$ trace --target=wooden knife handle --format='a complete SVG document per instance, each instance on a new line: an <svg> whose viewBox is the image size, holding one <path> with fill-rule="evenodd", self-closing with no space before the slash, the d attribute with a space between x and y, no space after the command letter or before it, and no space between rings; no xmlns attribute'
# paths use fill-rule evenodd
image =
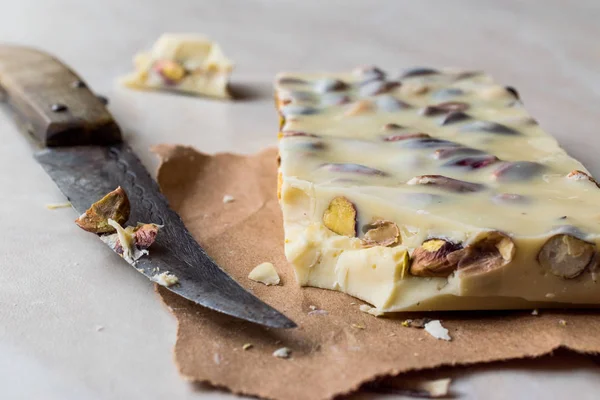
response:
<svg viewBox="0 0 600 400"><path fill-rule="evenodd" d="M0 88L6 92L7 101L19 120L44 146L103 145L115 144L121 141L120 129L102 102L72 70L51 55L34 49L16 46L0 45Z"/></svg>

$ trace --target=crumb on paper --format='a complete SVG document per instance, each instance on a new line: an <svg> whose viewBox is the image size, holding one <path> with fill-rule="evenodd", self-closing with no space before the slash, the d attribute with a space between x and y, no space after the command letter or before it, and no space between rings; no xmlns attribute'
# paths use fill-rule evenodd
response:
<svg viewBox="0 0 600 400"><path fill-rule="evenodd" d="M350 305L356 305L356 302L351 302Z"/></svg>
<svg viewBox="0 0 600 400"><path fill-rule="evenodd" d="M247 343L243 345L242 348L244 350L248 350L252 348L253 346L253 344L249 343Z"/></svg>
<svg viewBox="0 0 600 400"><path fill-rule="evenodd" d="M72 207L72 204L69 202L64 202L62 203L50 203L45 205L46 208L50 210L60 209L63 208L67 208Z"/></svg>
<svg viewBox="0 0 600 400"><path fill-rule="evenodd" d="M248 277L249 279L257 282L262 283L268 286L271 285L278 285L280 282L280 278L273 264L269 262L264 262L255 267L249 274Z"/></svg>
<svg viewBox="0 0 600 400"><path fill-rule="evenodd" d="M104 330L104 326L100 325L97 325L95 329L96 329L97 332L100 332Z"/></svg>
<svg viewBox="0 0 600 400"><path fill-rule="evenodd" d="M167 287L173 286L179 282L179 280L177 276L168 272L169 271L166 271L159 274L156 274L152 276L152 280L160 285Z"/></svg>
<svg viewBox="0 0 600 400"><path fill-rule="evenodd" d="M384 315L384 312L376 308L370 306L366 304L362 304L359 308L361 312L367 313L374 316L379 317Z"/></svg>
<svg viewBox="0 0 600 400"><path fill-rule="evenodd" d="M308 313L309 316L316 315L328 315L328 312L326 310L322 310L316 309L309 312Z"/></svg>
<svg viewBox="0 0 600 400"><path fill-rule="evenodd" d="M291 356L292 350L286 347L282 347L274 351L272 355L275 357L287 359L288 358Z"/></svg>
<svg viewBox="0 0 600 400"><path fill-rule="evenodd" d="M214 353L213 356L213 360L216 365L220 365L222 360L222 358L219 353Z"/></svg>
<svg viewBox="0 0 600 400"><path fill-rule="evenodd" d="M558 322L559 325L565 327L563 326L567 326L567 321L563 319L560 319Z"/></svg>
<svg viewBox="0 0 600 400"><path fill-rule="evenodd" d="M429 322L424 325L424 329L432 336L437 339L451 341L451 337L450 337L447 329L442 326L440 320L434 320Z"/></svg>
<svg viewBox="0 0 600 400"><path fill-rule="evenodd" d="M415 328L419 329L423 329L427 323L428 323L433 320L427 318L419 318L415 319L407 319L402 322L402 326L407 327Z"/></svg>
<svg viewBox="0 0 600 400"><path fill-rule="evenodd" d="M235 201L235 200L234 196L226 194L225 196L224 194L223 200L222 200L224 204L230 203Z"/></svg>
<svg viewBox="0 0 600 400"><path fill-rule="evenodd" d="M367 328L366 327L364 324L360 323L360 324L353 323L350 325L354 328L363 330Z"/></svg>
<svg viewBox="0 0 600 400"><path fill-rule="evenodd" d="M315 305L311 305L309 306L310 310L313 310L311 311L317 310L317 307Z"/></svg>
<svg viewBox="0 0 600 400"><path fill-rule="evenodd" d="M531 315L535 316L539 315L539 313L538 309L534 309L533 311L532 309Z"/></svg>
<svg viewBox="0 0 600 400"><path fill-rule="evenodd" d="M553 293L548 293L544 296L547 298L554 298L555 296L555 294Z"/></svg>

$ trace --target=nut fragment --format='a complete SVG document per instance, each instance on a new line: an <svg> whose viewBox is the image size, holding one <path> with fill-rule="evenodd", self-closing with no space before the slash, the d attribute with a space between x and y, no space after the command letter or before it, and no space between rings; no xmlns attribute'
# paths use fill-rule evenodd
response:
<svg viewBox="0 0 600 400"><path fill-rule="evenodd" d="M399 228L394 222L383 220L378 220L366 226L367 231L362 239L362 244L364 247L383 246L391 246L399 242L400 234Z"/></svg>
<svg viewBox="0 0 600 400"><path fill-rule="evenodd" d="M176 62L171 60L160 60L154 63L153 68L163 79L167 84L173 85L178 83L186 76L186 72L183 66Z"/></svg>
<svg viewBox="0 0 600 400"><path fill-rule="evenodd" d="M110 233L115 232L115 228L108 223L108 220L111 219L122 225L128 220L130 213L130 203L126 192L119 186L118 188L104 196L103 198L91 205L91 207L74 222L80 227L88 232L97 233Z"/></svg>
<svg viewBox="0 0 600 400"><path fill-rule="evenodd" d="M486 187L481 184L458 180L440 175L421 175L413 178L406 182L407 185L430 185L438 187L442 189L454 192L461 193L477 192L482 190Z"/></svg>
<svg viewBox="0 0 600 400"><path fill-rule="evenodd" d="M372 110L373 110L373 104L371 101L367 100L361 100L352 104L351 104L347 111L345 113L346 116L354 116L358 115L363 114Z"/></svg>
<svg viewBox="0 0 600 400"><path fill-rule="evenodd" d="M409 139L428 138L431 136L425 133L418 132L416 133L392 134L384 137L383 140L388 142L392 142L405 140Z"/></svg>
<svg viewBox="0 0 600 400"><path fill-rule="evenodd" d="M464 102L452 101L441 103L425 107L422 111L422 114L426 116L432 116L444 114L447 114L451 112L465 111L469 108L469 104Z"/></svg>
<svg viewBox="0 0 600 400"><path fill-rule="evenodd" d="M428 277L447 277L455 271L458 266L456 260L451 260L447 257L452 253L462 249L462 246L442 239L431 239L424 242L419 248L415 249L412 255L412 264L409 271L412 275Z"/></svg>
<svg viewBox="0 0 600 400"><path fill-rule="evenodd" d="M148 249L154 242L157 236L160 226L155 224L139 224L134 230L134 243L137 248L141 250Z"/></svg>
<svg viewBox="0 0 600 400"><path fill-rule="evenodd" d="M496 231L487 231L479 234L463 249L459 250L448 255L448 261L456 264L461 275L472 275L491 271L506 265L511 262L516 251L515 245L511 238L503 233Z"/></svg>
<svg viewBox="0 0 600 400"><path fill-rule="evenodd" d="M551 273L562 278L569 279L577 277L590 263L595 253L595 248L594 244L586 242L571 235L564 234L560 234L552 237L544 244L538 255L538 262L546 269L550 270Z"/></svg>
<svg viewBox="0 0 600 400"><path fill-rule="evenodd" d="M323 215L323 222L325 226L336 234L351 237L356 237L356 217L357 213L355 207L349 200L341 196L333 198L329 204Z"/></svg>
<svg viewBox="0 0 600 400"><path fill-rule="evenodd" d="M600 184L590 175L582 171L578 170L572 170L567 176L568 179L578 181L583 180L587 180L593 183L600 188Z"/></svg>

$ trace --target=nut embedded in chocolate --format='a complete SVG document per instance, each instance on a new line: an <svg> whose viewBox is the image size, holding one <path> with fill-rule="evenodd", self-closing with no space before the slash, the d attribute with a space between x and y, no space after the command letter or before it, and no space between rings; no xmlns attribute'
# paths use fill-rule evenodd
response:
<svg viewBox="0 0 600 400"><path fill-rule="evenodd" d="M173 85L177 84L186 76L187 72L182 65L172 60L158 60L152 65L153 70L157 73L162 77L164 82L169 85Z"/></svg>
<svg viewBox="0 0 600 400"><path fill-rule="evenodd" d="M477 169L486 167L499 161L498 157L491 155L479 155L481 156L460 157L445 163L443 166L460 167L465 167L473 169Z"/></svg>
<svg viewBox="0 0 600 400"><path fill-rule="evenodd" d="M414 250L411 257L412 261L410 269L410 273L415 276L432 277L447 277L455 271L458 265L456 260L449 260L447 256L463 248L461 245L441 239L430 239L422 243L420 247Z"/></svg>
<svg viewBox="0 0 600 400"><path fill-rule="evenodd" d="M115 221L120 225L124 224L128 220L130 213L130 203L126 193L120 186L113 191L104 196L103 198L91 205L91 207L74 222L80 227L88 232L97 233L110 233L115 232L115 228L109 224L108 220L111 219Z"/></svg>
<svg viewBox="0 0 600 400"><path fill-rule="evenodd" d="M315 89L319 92L323 93L328 92L339 91L348 89L348 84L343 81L338 79L325 78L315 82Z"/></svg>
<svg viewBox="0 0 600 400"><path fill-rule="evenodd" d="M465 248L452 253L448 255L448 261L457 264L460 275L474 275L489 272L509 264L513 259L516 252L516 246L510 237L503 233L496 231L487 231L478 234Z"/></svg>
<svg viewBox="0 0 600 400"><path fill-rule="evenodd" d="M395 134L389 135L384 137L383 140L389 142L393 142L411 139L422 138L430 138L430 135L420 132L415 133Z"/></svg>
<svg viewBox="0 0 600 400"><path fill-rule="evenodd" d="M450 113L451 112L464 111L469 108L469 104L464 102L452 101L441 103L425 107L422 111L422 114L426 116L433 116Z"/></svg>
<svg viewBox="0 0 600 400"><path fill-rule="evenodd" d="M325 169L332 172L352 173L357 174L363 175L386 176L387 174L380 170L359 164L347 163L329 163L321 165L321 168Z"/></svg>
<svg viewBox="0 0 600 400"><path fill-rule="evenodd" d="M282 77L278 79L277 83L281 85L292 84L305 84L309 83L305 80L299 78L293 77Z"/></svg>
<svg viewBox="0 0 600 400"><path fill-rule="evenodd" d="M426 76L430 75L439 74L439 71L431 68L423 67L414 67L404 70L401 74L401 78L406 78L420 76Z"/></svg>
<svg viewBox="0 0 600 400"><path fill-rule="evenodd" d="M386 93L400 86L400 82L394 81L373 80L366 83L359 88L359 95L362 97L374 96L380 94Z"/></svg>
<svg viewBox="0 0 600 400"><path fill-rule="evenodd" d="M447 114L439 124L443 126L452 124L470 119L471 119L471 116L461 111L454 111Z"/></svg>
<svg viewBox="0 0 600 400"><path fill-rule="evenodd" d="M400 238L400 232L398 226L393 222L385 220L378 220L365 226L366 232L361 240L363 247L384 246L391 246L399 242Z"/></svg>
<svg viewBox="0 0 600 400"><path fill-rule="evenodd" d="M590 175L582 171L578 170L572 170L567 176L568 179L577 181L582 180L586 180L593 183L594 184L598 187L600 187L600 184Z"/></svg>
<svg viewBox="0 0 600 400"><path fill-rule="evenodd" d="M483 132L500 134L505 135L517 135L521 133L518 131L505 125L500 124L495 122L487 121L476 121L463 125L460 129L461 132Z"/></svg>
<svg viewBox="0 0 600 400"><path fill-rule="evenodd" d="M549 271L556 276L566 279L574 278L581 274L584 269L589 265L593 258L595 253L595 245L577 238L571 235L560 234L552 237L544 244L537 257L538 261L543 268Z"/></svg>
<svg viewBox="0 0 600 400"><path fill-rule="evenodd" d="M391 95L383 95L379 96L375 99L375 103L378 109L387 112L393 112L408 108L410 108L410 105L398 99Z"/></svg>
<svg viewBox="0 0 600 400"><path fill-rule="evenodd" d="M356 217L357 213L354 204L346 198L342 196L339 196L332 199L324 213L322 218L324 226L339 235L354 237L356 236Z"/></svg>
<svg viewBox="0 0 600 400"><path fill-rule="evenodd" d="M486 187L481 184L458 180L440 175L421 175L423 176L418 176L411 179L405 184L410 185L429 185L453 192L460 193L468 193L477 192L482 190Z"/></svg>
<svg viewBox="0 0 600 400"><path fill-rule="evenodd" d="M545 168L545 166L537 162L523 161L519 161L515 162L506 162L502 164L492 173L492 177L497 181L502 182L510 182L527 181L540 174Z"/></svg>

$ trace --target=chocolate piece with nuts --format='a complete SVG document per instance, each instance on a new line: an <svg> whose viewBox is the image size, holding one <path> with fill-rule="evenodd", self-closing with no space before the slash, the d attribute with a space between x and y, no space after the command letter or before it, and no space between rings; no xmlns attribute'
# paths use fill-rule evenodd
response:
<svg viewBox="0 0 600 400"><path fill-rule="evenodd" d="M111 192L95 203L83 214L79 218L75 220L76 225L89 232L100 234L105 233L114 233L116 229L107 222L111 219L122 225L129 219L130 211L130 203L126 192L120 187Z"/></svg>

